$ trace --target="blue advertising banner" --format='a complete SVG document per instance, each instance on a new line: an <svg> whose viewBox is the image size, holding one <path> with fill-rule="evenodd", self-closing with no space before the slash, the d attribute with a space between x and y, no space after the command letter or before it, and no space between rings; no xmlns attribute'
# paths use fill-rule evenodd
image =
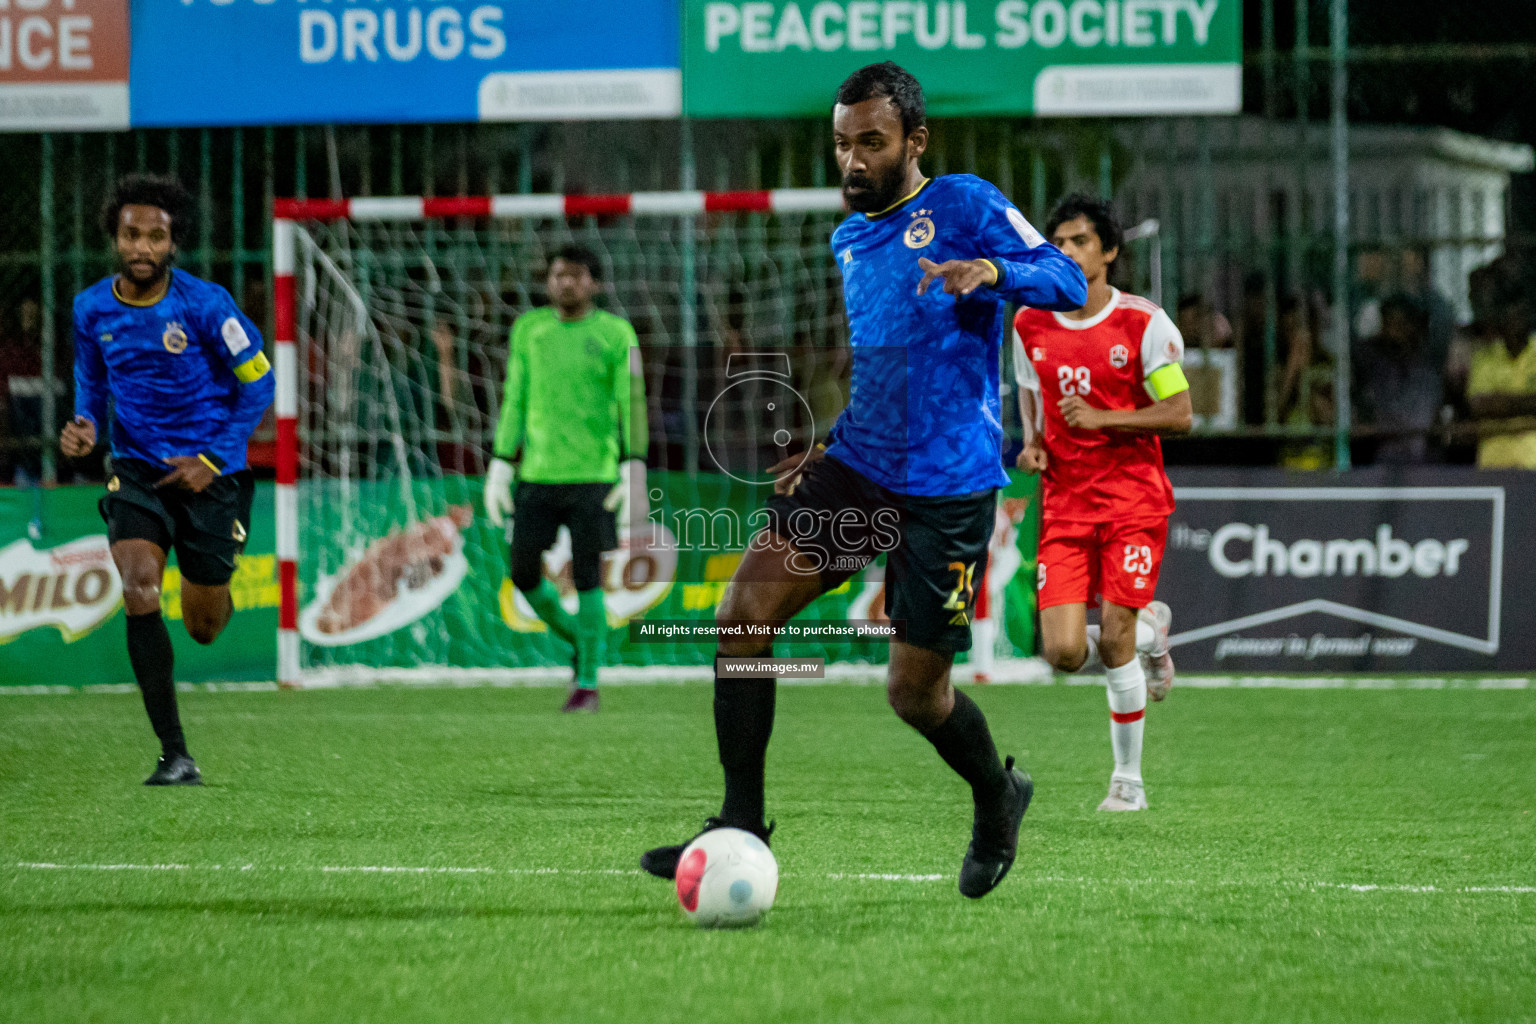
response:
<svg viewBox="0 0 1536 1024"><path fill-rule="evenodd" d="M674 117L680 113L679 10L675 0L591 0L578 6L530 0L131 0L131 119L135 127L325 123L500 121Z"/></svg>

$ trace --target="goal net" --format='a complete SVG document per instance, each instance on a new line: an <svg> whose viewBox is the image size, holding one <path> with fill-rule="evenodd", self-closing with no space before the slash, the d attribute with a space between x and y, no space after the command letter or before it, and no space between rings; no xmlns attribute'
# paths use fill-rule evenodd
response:
<svg viewBox="0 0 1536 1024"><path fill-rule="evenodd" d="M279 553L283 594L279 679L288 684L471 677L512 682L565 679L571 652L545 629L507 580L507 534L486 519L481 494L501 402L510 327L516 316L545 303L544 278L552 253L573 242L594 252L602 268L601 306L633 323L640 341L647 400L650 522L622 532L620 548L605 558L604 589L611 627L606 658L620 677L674 677L711 660L714 643L668 637L640 639L625 628L629 621L709 621L752 529L751 516L768 492L766 466L824 434L846 401L849 366L839 278L827 240L842 215L836 189L724 194L680 193L601 197L518 196L479 200L360 199L343 202L279 202L276 222L279 391ZM804 614L817 622L883 618L882 568L875 564ZM884 644L856 639L797 645L783 652L853 664L883 659ZM574 612L568 538L563 529L544 569ZM1025 502L999 510L999 542L1028 529ZM1006 656L1029 642L1027 621L994 642ZM1027 559L1002 558L1032 572L1032 541Z"/></svg>

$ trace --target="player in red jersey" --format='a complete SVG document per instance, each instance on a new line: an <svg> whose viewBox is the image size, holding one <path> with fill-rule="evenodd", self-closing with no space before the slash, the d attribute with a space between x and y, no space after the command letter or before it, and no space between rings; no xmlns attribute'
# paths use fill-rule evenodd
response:
<svg viewBox="0 0 1536 1024"><path fill-rule="evenodd" d="M1182 370L1183 340L1167 313L1148 300L1121 292L1108 284L1108 271L1118 254L1123 234L1107 202L1073 194L1057 205L1045 227L1049 239L1081 267L1088 282L1087 304L1071 314L1023 308L1016 317L1015 362L1027 442L1017 462L1022 470L1042 472L1042 523L1039 547L1038 589L1044 656L1059 671L1076 672L1102 664L1106 670L1115 766L1102 811L1141 810L1147 807L1140 766L1146 698L1165 698L1174 677L1166 645L1172 611L1153 598L1174 500L1165 471L1158 434L1188 431L1192 421L1191 400ZM1101 627L1085 625L1089 605L1101 605Z"/></svg>

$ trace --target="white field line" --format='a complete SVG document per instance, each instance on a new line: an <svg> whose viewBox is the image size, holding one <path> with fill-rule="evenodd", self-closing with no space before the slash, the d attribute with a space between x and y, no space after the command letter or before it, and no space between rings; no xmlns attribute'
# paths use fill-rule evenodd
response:
<svg viewBox="0 0 1536 1024"><path fill-rule="evenodd" d="M66 863L21 861L14 864L15 871L145 872L291 872L333 874L535 876L643 876L645 872L635 869L509 868L442 866L348 865L302 865L212 864ZM1241 888L1271 887L1368 893L1437 894L1536 894L1536 885L1490 885L1458 886L1317 882L1289 882L1281 880L1208 880L1156 878L1105 878L1015 875L1023 884L1076 886L1087 888L1158 886ZM820 877L834 881L920 883L949 881L953 876L945 873L829 873Z"/></svg>
<svg viewBox="0 0 1536 1024"><path fill-rule="evenodd" d="M1528 690L1536 688L1531 677L1511 676L1400 677L1363 675L1315 677L1244 675L1178 675L1175 688L1192 689L1373 690ZM562 687L568 685L569 670L513 670L450 676L428 670L409 669L369 673L347 673L306 683L305 689L445 688L449 689ZM704 666L616 668L604 671L603 686L686 685L712 681L711 671ZM1055 676L1031 659L1022 659L1006 672L997 672L987 685L1104 686L1101 674ZM828 665L826 679L783 680L781 685L802 686L839 685L879 685L885 683L884 665ZM103 694L137 694L139 688L130 682L76 686L53 684L0 686L0 696ZM181 692L276 692L276 682L177 683ZM956 669L958 681L965 682L965 667Z"/></svg>

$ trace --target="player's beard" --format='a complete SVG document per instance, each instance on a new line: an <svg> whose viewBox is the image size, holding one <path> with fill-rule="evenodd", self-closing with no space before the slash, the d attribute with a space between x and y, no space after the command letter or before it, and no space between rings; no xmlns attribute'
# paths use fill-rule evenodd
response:
<svg viewBox="0 0 1536 1024"><path fill-rule="evenodd" d="M843 196L849 208L855 212L874 213L888 208L901 198L901 189L905 179L905 162L895 162L887 169L875 176L852 174L844 176L842 186ZM850 188L857 188L858 192L850 192Z"/></svg>
<svg viewBox="0 0 1536 1024"><path fill-rule="evenodd" d="M117 260L117 270L120 275L132 282L134 286L141 288L152 288L162 283L168 274L174 261L174 251L159 260L146 260L152 267L152 272L147 279L143 279L123 256L119 253Z"/></svg>

